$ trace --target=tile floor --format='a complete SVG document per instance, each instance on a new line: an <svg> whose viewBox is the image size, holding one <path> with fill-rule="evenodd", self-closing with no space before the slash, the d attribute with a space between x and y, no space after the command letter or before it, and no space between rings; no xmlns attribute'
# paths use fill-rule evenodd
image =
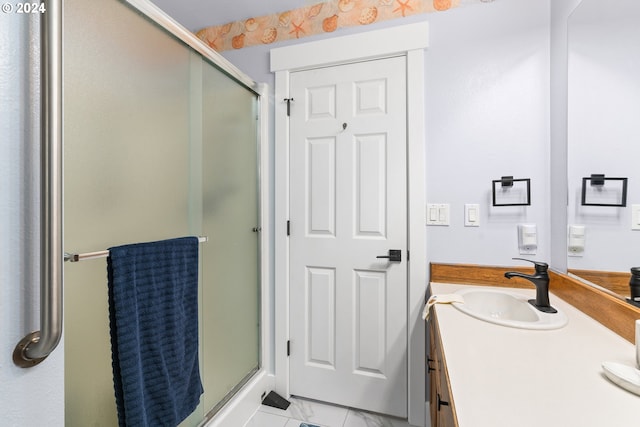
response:
<svg viewBox="0 0 640 427"><path fill-rule="evenodd" d="M408 423L404 420L379 415L352 409L296 398L290 399L291 404L286 411L263 405L245 425L245 427L300 427L301 424L306 423L310 426L327 427L411 427Z"/></svg>

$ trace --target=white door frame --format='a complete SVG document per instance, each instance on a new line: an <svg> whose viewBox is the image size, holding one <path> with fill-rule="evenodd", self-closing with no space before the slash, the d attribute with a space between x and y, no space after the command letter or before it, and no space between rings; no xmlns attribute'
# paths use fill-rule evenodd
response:
<svg viewBox="0 0 640 427"><path fill-rule="evenodd" d="M287 342L289 338L289 246L287 235L287 221L289 217L289 123L285 99L289 97L289 77L291 72L319 67L401 55L407 57L407 156L408 190L408 248L410 255L408 278L409 283L407 307L408 361L408 418L411 425L425 426L426 414L426 375L425 371L426 359L425 325L420 316L425 302L427 276L425 210L426 204L425 113L425 74L424 49L428 47L428 22L420 22L390 28L284 47L271 50L271 71L275 73L275 233L274 239L275 249L274 263L275 281L275 367L276 391L285 397L289 397L289 360L287 356Z"/></svg>

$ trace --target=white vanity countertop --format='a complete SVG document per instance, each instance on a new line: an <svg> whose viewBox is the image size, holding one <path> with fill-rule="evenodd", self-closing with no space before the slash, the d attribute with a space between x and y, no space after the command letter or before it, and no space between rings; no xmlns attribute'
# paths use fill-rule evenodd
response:
<svg viewBox="0 0 640 427"><path fill-rule="evenodd" d="M501 326L472 318L449 304L434 304L437 314L456 412L460 427L626 427L640 426L640 397L615 385L604 376L601 362L610 361L635 366L635 346L555 295L550 294L551 305L563 311L570 320L564 328L556 330L526 330ZM431 282L432 294L448 294L469 286ZM534 298L536 290L508 288L504 289Z"/></svg>

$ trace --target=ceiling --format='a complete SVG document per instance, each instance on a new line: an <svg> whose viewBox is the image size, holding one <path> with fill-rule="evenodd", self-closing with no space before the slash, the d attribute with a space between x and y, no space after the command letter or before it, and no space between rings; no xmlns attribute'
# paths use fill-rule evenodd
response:
<svg viewBox="0 0 640 427"><path fill-rule="evenodd" d="M194 32L206 27L219 25L234 21L281 12L298 8L321 2L322 0L198 0L150 0L157 6L186 28Z"/></svg>

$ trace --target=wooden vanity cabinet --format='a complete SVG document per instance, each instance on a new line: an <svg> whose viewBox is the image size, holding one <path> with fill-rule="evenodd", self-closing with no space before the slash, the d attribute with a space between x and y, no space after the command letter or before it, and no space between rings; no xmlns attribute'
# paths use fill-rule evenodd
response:
<svg viewBox="0 0 640 427"><path fill-rule="evenodd" d="M458 427L454 404L451 394L449 379L445 360L443 356L442 345L435 310L432 311L428 324L429 332L429 354L427 362L429 375L430 403L431 427Z"/></svg>

